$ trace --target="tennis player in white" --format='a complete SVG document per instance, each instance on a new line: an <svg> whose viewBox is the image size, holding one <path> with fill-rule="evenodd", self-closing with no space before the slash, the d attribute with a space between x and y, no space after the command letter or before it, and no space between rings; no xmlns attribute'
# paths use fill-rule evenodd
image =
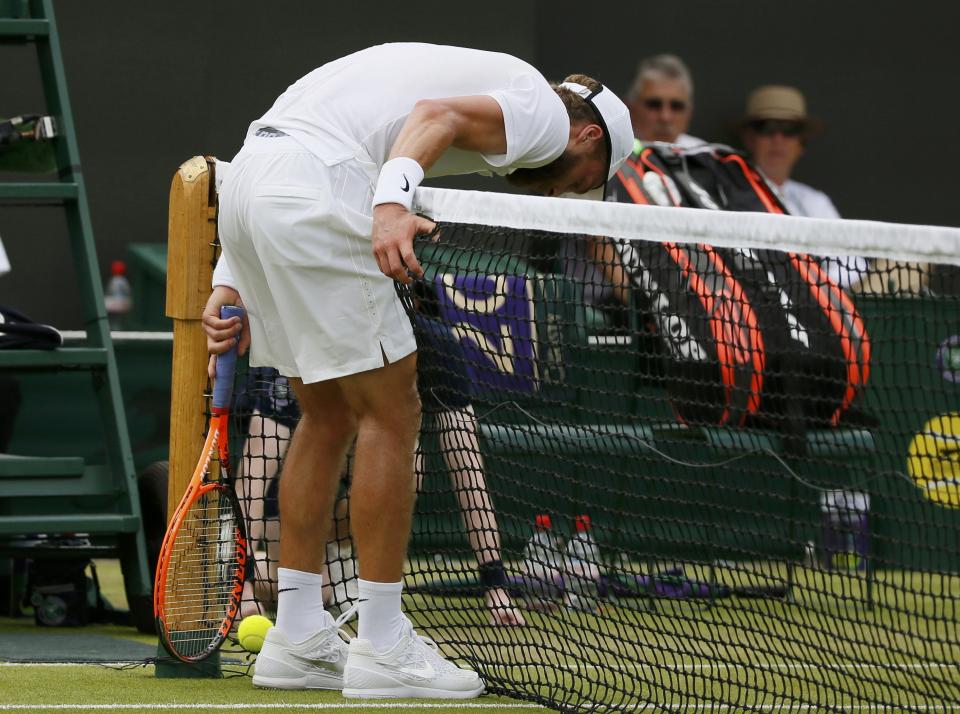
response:
<svg viewBox="0 0 960 714"><path fill-rule="evenodd" d="M238 332L254 366L274 366L291 381L303 414L285 460L280 496L281 534L277 621L256 661L254 685L278 688L341 688L347 697L471 698L484 691L479 675L444 660L401 612L402 577L414 501L413 457L421 414L415 383L416 346L411 326L395 294L394 280L407 283L422 272L413 251L413 236L433 230L433 223L409 211L423 177L480 172L504 174L511 183L545 195L586 192L603 186L633 149L633 136L628 109L612 92L590 78L578 74L554 87L530 64L505 54L426 44L387 44L366 49L320 67L290 86L261 118L254 121L221 186L219 224L223 253L203 319L211 353L221 353ZM357 436L351 499L351 521L360 566L358 636L346 646L332 617L323 609L321 592L325 539L339 474L353 436ZM220 305L242 303L247 310L247 324L218 319Z"/></svg>

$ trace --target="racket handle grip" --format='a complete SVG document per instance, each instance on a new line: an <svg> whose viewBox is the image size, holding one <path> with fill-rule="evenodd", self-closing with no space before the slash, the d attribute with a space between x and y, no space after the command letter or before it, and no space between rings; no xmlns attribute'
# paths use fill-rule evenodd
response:
<svg viewBox="0 0 960 714"><path fill-rule="evenodd" d="M217 356L216 363L216 374L214 382L212 405L213 409L219 411L229 410L232 400L237 357L237 346L240 340L238 336L229 350ZM226 305L221 307L221 319L228 319L235 316L242 318L244 314L244 308L237 306Z"/></svg>

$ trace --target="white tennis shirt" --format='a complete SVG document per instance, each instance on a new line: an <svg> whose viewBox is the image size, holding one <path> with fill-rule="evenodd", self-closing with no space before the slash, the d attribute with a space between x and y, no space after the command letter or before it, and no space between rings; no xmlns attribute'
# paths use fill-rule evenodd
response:
<svg viewBox="0 0 960 714"><path fill-rule="evenodd" d="M543 76L531 65L511 55L465 48L417 43L397 43L374 46L321 66L291 85L262 117L251 124L248 136L268 126L290 135L330 166L351 158L370 165L377 175L417 100L460 96L489 95L499 103L503 113L507 143L506 154L489 155L449 148L426 176L441 176L479 172L505 174L516 168L541 166L559 157L567 146L570 124L565 106Z"/></svg>
<svg viewBox="0 0 960 714"><path fill-rule="evenodd" d="M286 133L329 166L353 159L365 167L373 184L415 103L422 99L485 95L497 100L503 114L507 145L506 154L486 155L450 147L425 175L431 177L473 173L505 174L517 168L538 167L559 158L567 146L570 124L565 106L541 73L529 64L511 55L465 48L417 43L394 43L371 47L321 66L291 85L262 117L251 124L246 137L254 141L259 130L275 129ZM212 285L235 285L226 260L218 261Z"/></svg>

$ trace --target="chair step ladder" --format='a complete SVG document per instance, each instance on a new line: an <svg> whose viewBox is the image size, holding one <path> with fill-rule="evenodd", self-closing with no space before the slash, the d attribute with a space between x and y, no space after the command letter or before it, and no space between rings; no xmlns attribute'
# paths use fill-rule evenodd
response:
<svg viewBox="0 0 960 714"><path fill-rule="evenodd" d="M39 372L51 374L51 379L68 379L90 394L99 417L102 440L80 455L0 454L0 553L5 557L119 557L133 623L143 632L153 631L151 590L153 577L148 568L135 471L121 396L117 364L110 333L59 41L51 0L0 0L0 43L35 47L49 117L56 129L49 143L56 169L56 180L4 182L0 174L0 203L41 204L44 211L52 203L64 211L86 337L80 345L49 350L0 350L0 373L28 382ZM69 431L72 425L56 416L61 404L48 404L50 436L54 443L60 430ZM69 551L56 546L59 539L70 536L74 545ZM73 386L63 399L75 398ZM29 314L29 304L22 307Z"/></svg>

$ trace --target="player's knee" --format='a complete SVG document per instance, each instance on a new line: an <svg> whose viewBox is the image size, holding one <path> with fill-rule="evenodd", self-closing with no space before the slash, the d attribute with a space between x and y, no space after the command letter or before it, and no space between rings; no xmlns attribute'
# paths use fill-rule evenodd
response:
<svg viewBox="0 0 960 714"><path fill-rule="evenodd" d="M421 420L421 405L415 389L410 393L388 403L382 404L362 416L360 430L364 431L367 427L382 434L390 434L406 443L414 444L419 433Z"/></svg>
<svg viewBox="0 0 960 714"><path fill-rule="evenodd" d="M317 414L304 410L297 427L298 437L322 442L335 446L348 445L357 432L357 424L354 415L348 411L335 415L328 412Z"/></svg>
<svg viewBox="0 0 960 714"><path fill-rule="evenodd" d="M417 386L415 373L411 373L408 379L403 380L399 387L395 386L390 399L379 404L377 410L381 419L408 426L415 432L419 430L422 406Z"/></svg>

